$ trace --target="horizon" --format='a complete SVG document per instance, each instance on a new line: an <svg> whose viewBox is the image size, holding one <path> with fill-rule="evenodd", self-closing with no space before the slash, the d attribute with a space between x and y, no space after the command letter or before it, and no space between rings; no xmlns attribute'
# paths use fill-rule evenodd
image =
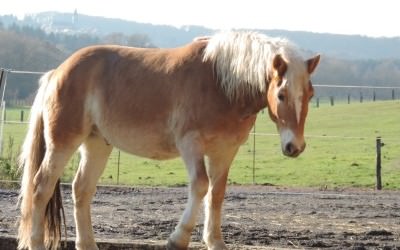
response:
<svg viewBox="0 0 400 250"><path fill-rule="evenodd" d="M400 32L395 27L400 21L400 15L396 15L397 9L391 0L371 0L362 2L362 8L352 1L342 0L331 0L327 1L309 0L298 1L294 0L281 0L279 3L259 0L249 0L244 4L224 0L216 2L209 0L203 0L202 4L192 1L171 0L167 2L154 0L149 0L126 7L127 3L121 0L114 0L112 5L105 6L105 4L91 1L83 1L71 0L67 2L56 0L40 0L33 2L27 2L20 0L6 3L0 11L0 15L12 14L20 19L29 14L36 14L41 12L52 11L67 13L73 13L76 8L78 14L110 18L114 18L142 23L148 23L156 25L169 25L177 28L194 25L218 30L239 29L260 29L298 31L346 35L357 35L377 38L378 37L400 37Z"/></svg>
<svg viewBox="0 0 400 250"><path fill-rule="evenodd" d="M112 17L93 15L88 14L77 11L77 14L80 15L91 17L119 20L129 22L135 22L143 24L148 24L156 26L159 25L161 26L164 25L170 26L179 29L185 29L185 27L195 26L199 27L213 30L217 31L236 30L259 30L282 31L295 32L299 32L328 35L351 36L358 36L370 38L394 39L399 38L400 40L400 34L397 36L371 36L360 34L346 34L326 32L311 31L303 30L296 30L273 28L269 29L257 28L241 28L223 29L219 29L197 24L190 24L177 26L177 25L161 23L152 23L141 21L125 19L120 17ZM29 13L22 17L22 18L14 15L20 21L24 20L25 17L44 13L48 13L69 14L73 14L75 10L68 12L59 11L55 10L49 10L45 11L33 13Z"/></svg>

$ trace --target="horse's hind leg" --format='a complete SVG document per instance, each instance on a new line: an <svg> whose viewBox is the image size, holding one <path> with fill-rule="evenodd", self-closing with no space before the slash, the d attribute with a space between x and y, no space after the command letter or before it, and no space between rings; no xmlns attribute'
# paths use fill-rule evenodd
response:
<svg viewBox="0 0 400 250"><path fill-rule="evenodd" d="M49 201L54 192L56 184L59 179L68 160L76 149L76 147L64 147L60 148L48 145L44 158L39 169L34 178L34 190L32 202L32 225L29 249L45 249L45 240L52 240L50 239L45 239L45 232L44 230L46 209Z"/></svg>
<svg viewBox="0 0 400 250"><path fill-rule="evenodd" d="M94 240L94 238L91 221L90 204L93 196L96 190L96 184L104 169L108 158L112 150L112 146L108 145L102 137L97 135L91 135L82 145L80 149L81 155L80 165L73 182L74 215L76 226L76 249L81 250L81 249L90 250L98 249Z"/></svg>

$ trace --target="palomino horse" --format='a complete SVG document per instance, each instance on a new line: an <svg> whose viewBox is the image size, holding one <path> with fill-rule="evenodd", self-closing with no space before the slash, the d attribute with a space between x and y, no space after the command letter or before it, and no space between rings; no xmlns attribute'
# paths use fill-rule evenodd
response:
<svg viewBox="0 0 400 250"><path fill-rule="evenodd" d="M171 49L150 49L113 46L97 46L85 48L75 53L56 69L43 75L38 93L33 104L28 133L22 148L21 163L24 168L20 198L21 216L19 224L19 249L54 249L58 247L61 233L61 216L63 212L59 184L59 179L69 158L79 147L81 155L81 161L72 185L76 228L76 249L97 249L91 223L90 204L96 189L96 184L103 171L113 146L139 156L162 160L181 156L186 166L190 181L188 203L178 224L168 240L167 249L186 249L196 222L196 215L205 197L205 217L203 237L208 249L226 249L221 233L221 211L229 168L240 145L245 142L260 110L267 106L270 117L276 124L281 137L282 151L286 156L297 157L304 149L304 125L308 109L308 103L313 94L310 76L319 62L319 56L304 61L295 47L285 40L270 38L261 34L245 32L226 32L210 37L200 38L183 47Z"/></svg>

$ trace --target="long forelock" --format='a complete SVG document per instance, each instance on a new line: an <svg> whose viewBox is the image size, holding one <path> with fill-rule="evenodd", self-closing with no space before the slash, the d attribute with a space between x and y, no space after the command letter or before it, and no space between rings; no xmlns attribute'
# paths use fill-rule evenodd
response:
<svg viewBox="0 0 400 250"><path fill-rule="evenodd" d="M263 93L266 91L268 75L271 72L272 62L275 55L280 54L285 60L290 61L294 58L299 57L295 47L285 39L279 38L273 38L254 32L224 32L211 37L205 50L203 60L212 62L222 88L229 99L234 100L239 98L245 94L249 94L254 96L258 93Z"/></svg>

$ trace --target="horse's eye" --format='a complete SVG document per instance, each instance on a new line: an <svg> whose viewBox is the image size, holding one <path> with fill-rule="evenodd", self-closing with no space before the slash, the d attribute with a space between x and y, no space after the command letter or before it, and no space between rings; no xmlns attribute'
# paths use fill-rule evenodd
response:
<svg viewBox="0 0 400 250"><path fill-rule="evenodd" d="M283 93L279 93L278 96L278 98L280 102L284 102L285 98L284 94Z"/></svg>

